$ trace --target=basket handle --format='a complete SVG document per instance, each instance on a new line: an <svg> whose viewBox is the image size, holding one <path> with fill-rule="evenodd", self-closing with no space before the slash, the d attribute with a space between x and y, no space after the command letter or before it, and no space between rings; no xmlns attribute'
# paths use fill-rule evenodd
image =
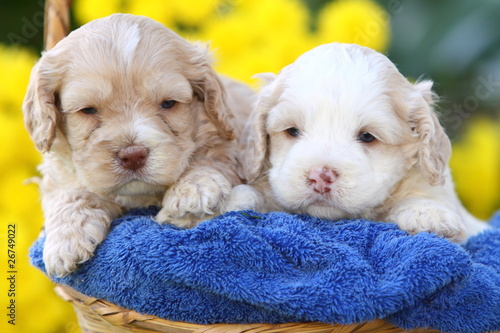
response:
<svg viewBox="0 0 500 333"><path fill-rule="evenodd" d="M44 29L44 44L45 50L51 49L55 44L66 36L69 32L69 25L70 21L69 12L72 0L46 0L45 8Z"/></svg>

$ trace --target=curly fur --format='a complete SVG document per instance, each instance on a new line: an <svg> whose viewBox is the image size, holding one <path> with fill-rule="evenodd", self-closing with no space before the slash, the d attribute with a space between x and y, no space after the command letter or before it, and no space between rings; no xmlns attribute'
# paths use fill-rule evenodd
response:
<svg viewBox="0 0 500 333"><path fill-rule="evenodd" d="M238 163L236 158L237 144L234 140L248 114L253 93L248 87L217 75L212 69L206 48L189 43L160 24L144 17L122 14L117 14L92 22L71 33L43 56L33 69L23 107L26 126L36 146L45 157L40 169L42 176L41 187L47 239L44 257L50 275L63 275L74 270L78 263L86 261L106 235L110 222L126 209L152 205L164 205L155 219L160 222L169 222L182 227L194 226L198 221L218 213L232 186L242 182L237 173ZM124 167L118 155L124 148L139 146L147 155L144 166L136 170ZM175 100L174 106L168 109L160 107L164 100ZM95 108L96 113L83 112L88 108Z"/></svg>

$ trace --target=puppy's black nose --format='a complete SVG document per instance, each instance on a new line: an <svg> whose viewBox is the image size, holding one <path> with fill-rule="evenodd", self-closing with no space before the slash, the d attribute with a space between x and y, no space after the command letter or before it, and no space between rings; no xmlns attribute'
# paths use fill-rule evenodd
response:
<svg viewBox="0 0 500 333"><path fill-rule="evenodd" d="M117 156L122 166L127 169L132 170L136 170L144 166L146 162L149 152L144 146L137 145L133 145L122 149L118 152Z"/></svg>

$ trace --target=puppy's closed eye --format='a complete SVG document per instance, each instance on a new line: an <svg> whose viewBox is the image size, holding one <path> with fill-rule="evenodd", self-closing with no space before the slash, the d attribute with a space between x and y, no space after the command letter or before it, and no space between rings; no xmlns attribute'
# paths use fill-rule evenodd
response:
<svg viewBox="0 0 500 333"><path fill-rule="evenodd" d="M291 127L285 130L285 131L288 136L292 137L296 137L300 136L301 132L300 130L295 127Z"/></svg>
<svg viewBox="0 0 500 333"><path fill-rule="evenodd" d="M98 110L96 108L92 107L87 107L82 109L79 111L87 115L93 115L98 113Z"/></svg>
<svg viewBox="0 0 500 333"><path fill-rule="evenodd" d="M358 140L364 143L371 143L375 141L376 139L376 137L372 134L366 131L361 131L358 135Z"/></svg>
<svg viewBox="0 0 500 333"><path fill-rule="evenodd" d="M177 101L173 100L165 100L161 102L160 107L163 109L171 109L173 108L177 105Z"/></svg>

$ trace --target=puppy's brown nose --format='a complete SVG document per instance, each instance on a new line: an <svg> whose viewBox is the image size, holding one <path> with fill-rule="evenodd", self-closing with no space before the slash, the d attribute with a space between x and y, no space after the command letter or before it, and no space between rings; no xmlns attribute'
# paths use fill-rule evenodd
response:
<svg viewBox="0 0 500 333"><path fill-rule="evenodd" d="M144 166L147 159L149 153L147 149L143 146L137 145L133 145L122 149L118 152L117 156L122 166L127 169L132 170L136 170Z"/></svg>
<svg viewBox="0 0 500 333"><path fill-rule="evenodd" d="M315 192L322 194L327 193L331 191L331 185L335 182L338 177L338 173L333 170L328 168L324 168L322 169L315 169L311 170L308 176L309 183Z"/></svg>

